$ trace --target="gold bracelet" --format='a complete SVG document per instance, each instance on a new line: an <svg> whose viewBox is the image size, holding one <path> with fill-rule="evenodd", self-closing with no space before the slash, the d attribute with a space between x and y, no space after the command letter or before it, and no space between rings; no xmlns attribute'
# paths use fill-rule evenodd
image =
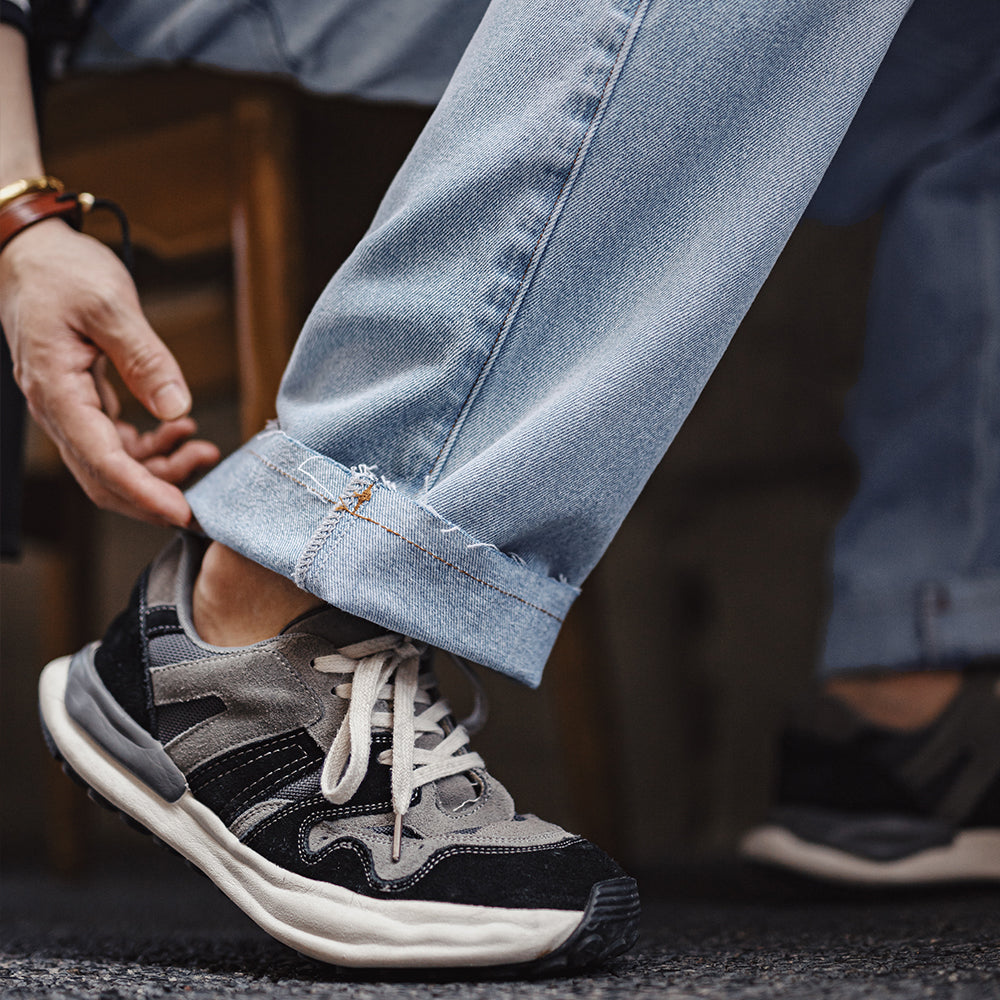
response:
<svg viewBox="0 0 1000 1000"><path fill-rule="evenodd" d="M0 209L14 200L26 194L47 191L63 192L64 188L63 182L53 176L38 176L40 177L25 178L11 183L0 188Z"/></svg>

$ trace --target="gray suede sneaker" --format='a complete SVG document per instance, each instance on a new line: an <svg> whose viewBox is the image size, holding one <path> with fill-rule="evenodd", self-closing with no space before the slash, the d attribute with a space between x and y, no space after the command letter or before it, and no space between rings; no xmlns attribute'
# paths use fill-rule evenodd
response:
<svg viewBox="0 0 1000 1000"><path fill-rule="evenodd" d="M510 796L468 747L468 733L454 721L420 645L335 609L322 609L295 620L275 638L233 650L203 643L191 626L190 599L203 545L191 536L179 536L140 578L128 607L100 641L46 666L39 683L42 726L53 754L105 800L201 868L243 910L274 937L310 956L341 965L390 967L511 966L520 974L580 969L621 953L634 944L639 903L634 881L595 846L549 823L516 812Z"/></svg>

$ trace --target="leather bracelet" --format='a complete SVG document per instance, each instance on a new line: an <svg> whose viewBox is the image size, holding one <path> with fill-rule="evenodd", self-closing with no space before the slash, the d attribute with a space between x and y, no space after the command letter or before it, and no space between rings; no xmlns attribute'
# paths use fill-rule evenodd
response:
<svg viewBox="0 0 1000 1000"><path fill-rule="evenodd" d="M49 175L40 175L42 176L23 178L6 185L0 188L0 208L5 207L8 203L29 193L48 191L53 191L60 193L65 189L62 181Z"/></svg>
<svg viewBox="0 0 1000 1000"><path fill-rule="evenodd" d="M17 235L36 223L49 218L61 218L75 229L81 230L84 214L94 209L102 209L112 212L118 220L122 233L121 257L129 273L133 271L132 249L128 221L123 211L115 202L86 193L65 193L53 190L43 190L23 194L0 206L0 252Z"/></svg>
<svg viewBox="0 0 1000 1000"><path fill-rule="evenodd" d="M92 207L94 199L89 195L63 194L57 191L48 190L25 194L9 202L0 209L0 252L18 234L33 225L48 218L61 218L78 231L82 226L84 212Z"/></svg>

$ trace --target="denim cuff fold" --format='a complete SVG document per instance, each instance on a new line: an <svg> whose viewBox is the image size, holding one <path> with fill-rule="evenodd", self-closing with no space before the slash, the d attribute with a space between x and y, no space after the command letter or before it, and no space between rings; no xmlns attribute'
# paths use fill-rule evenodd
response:
<svg viewBox="0 0 1000 1000"><path fill-rule="evenodd" d="M343 610L536 686L565 614L580 590L568 584L540 575L488 543L473 537L366 466L349 468L310 449L279 430L269 429L254 437L187 493L199 525L210 537L294 581L300 587Z"/></svg>
<svg viewBox="0 0 1000 1000"><path fill-rule="evenodd" d="M824 675L877 668L907 670L958 667L977 659L1000 656L1000 577L991 574L930 580L873 593L835 594L827 631L826 646L819 673Z"/></svg>

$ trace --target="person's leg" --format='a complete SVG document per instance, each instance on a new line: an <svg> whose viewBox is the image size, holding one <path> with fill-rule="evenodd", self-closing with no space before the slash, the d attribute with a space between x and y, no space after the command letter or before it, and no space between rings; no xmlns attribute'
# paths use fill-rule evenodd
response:
<svg viewBox="0 0 1000 1000"><path fill-rule="evenodd" d="M89 29L74 53L74 67L86 70L123 69L146 63L187 63L258 74L276 74L292 78L305 88L319 94L352 95L373 100L434 104L441 94L487 6L489 0L422 0L418 3L401 3L397 0L283 0L249 3L244 0L188 0L181 4L165 4L159 0L103 0L93 9Z"/></svg>
<svg viewBox="0 0 1000 1000"><path fill-rule="evenodd" d="M986 656L1000 656L1000 282L1000 129L995 119L924 164L886 211L870 305L864 366L849 408L845 432L858 455L861 474L858 492L837 530L834 554L834 593L823 662L824 674L871 669L943 669Z"/></svg>
<svg viewBox="0 0 1000 1000"><path fill-rule="evenodd" d="M300 339L278 399L279 426L265 430L193 489L190 502L215 546L205 563L199 542L183 535L141 576L129 606L99 643L47 666L40 681L41 713L54 750L103 796L188 856L274 935L319 958L357 965L516 964L544 970L578 967L618 953L635 939L638 911L635 883L595 846L514 808L440 698L421 639L536 683L563 614L695 398L821 177L906 7L906 0L744 0L716 8L688 0L502 0L491 7L431 123L397 178L365 239L320 299ZM225 577L230 549L281 575L283 615L308 592L335 606L308 610L273 636L235 649L206 643L191 621L198 569ZM227 603L242 610L242 590L233 587Z"/></svg>
<svg viewBox="0 0 1000 1000"><path fill-rule="evenodd" d="M834 590L820 674L830 676L876 668L899 670L950 668L977 657L1000 655L1000 272L1000 132L995 96L1000 90L1000 29L994 5L968 0L955 10L919 4L910 17L925 33L882 69L897 72L883 87L881 74L851 136L816 198L831 203L846 180L879 159L879 140L865 144L882 120L903 151L887 184L883 225L870 297L863 368L847 407L844 433L859 459L859 488L837 531L833 554Z"/></svg>
<svg viewBox="0 0 1000 1000"><path fill-rule="evenodd" d="M906 7L902 0L771 4L750 1L717 9L686 1L593 0L536 4L504 0L491 7L431 122L395 181L369 233L318 302L301 336L279 397L279 421L201 482L189 498L206 533L339 607L535 684L565 612L685 416L818 183Z"/></svg>
<svg viewBox="0 0 1000 1000"><path fill-rule="evenodd" d="M805 706L783 737L777 806L767 824L750 832L743 846L752 857L829 879L883 883L1000 877L1000 116L1000 25L993 4L969 0L955 8L916 3L810 209L821 217L846 220L883 200L884 218L870 298L863 369L848 406L845 431L859 458L859 491L835 533L833 601L819 673L822 691Z"/></svg>

